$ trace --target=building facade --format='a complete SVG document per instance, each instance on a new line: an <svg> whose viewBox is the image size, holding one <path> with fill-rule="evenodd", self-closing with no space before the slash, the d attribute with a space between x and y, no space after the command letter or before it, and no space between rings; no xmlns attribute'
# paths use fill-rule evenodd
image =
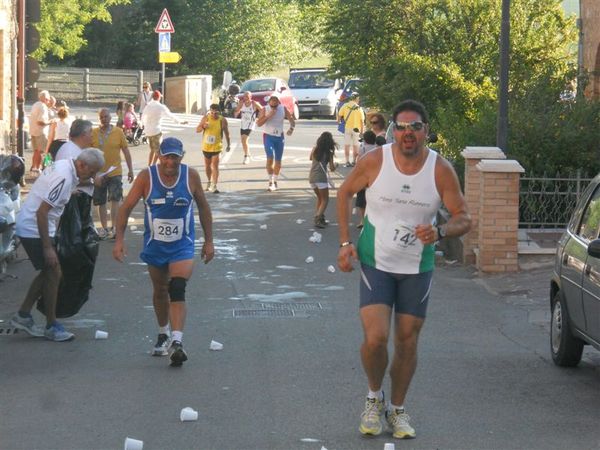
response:
<svg viewBox="0 0 600 450"><path fill-rule="evenodd" d="M16 13L16 1L10 0L0 0L0 153L10 153L13 151L14 143L16 115L15 78L15 58L17 30Z"/></svg>
<svg viewBox="0 0 600 450"><path fill-rule="evenodd" d="M580 0L581 14L581 23L583 35L583 65L589 77L584 94L589 97L600 98L600 0Z"/></svg>

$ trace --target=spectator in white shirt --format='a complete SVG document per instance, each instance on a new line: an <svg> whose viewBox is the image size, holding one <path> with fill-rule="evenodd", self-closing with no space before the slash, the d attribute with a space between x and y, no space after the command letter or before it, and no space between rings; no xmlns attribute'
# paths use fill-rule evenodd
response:
<svg viewBox="0 0 600 450"><path fill-rule="evenodd" d="M46 150L47 144L48 129L51 122L49 114L50 95L47 90L42 90L39 94L39 100L32 106L29 119L29 132L31 137L33 152L31 168L31 172L37 173L41 172L42 154Z"/></svg>
<svg viewBox="0 0 600 450"><path fill-rule="evenodd" d="M145 133L150 146L148 165L152 165L156 163L158 159L158 154L162 136L161 121L162 117L169 117L177 123L180 124L187 124L187 121L179 121L170 111L168 107L160 102L162 95L157 89L152 95L152 99L146 106L142 118L142 122L144 126Z"/></svg>
<svg viewBox="0 0 600 450"><path fill-rule="evenodd" d="M17 217L16 232L35 269L40 272L31 283L25 298L18 311L11 320L12 325L27 332L32 336L43 337L53 341L65 341L73 339L74 335L66 330L56 319L56 307L59 284L61 277L61 269L55 246L55 236L58 221L68 201L79 183L92 179L104 163L103 153L96 149L85 149L75 160L71 159L58 161L47 167L33 185ZM31 314L32 307L42 295L44 299L46 322L46 330L40 330L35 324Z"/></svg>

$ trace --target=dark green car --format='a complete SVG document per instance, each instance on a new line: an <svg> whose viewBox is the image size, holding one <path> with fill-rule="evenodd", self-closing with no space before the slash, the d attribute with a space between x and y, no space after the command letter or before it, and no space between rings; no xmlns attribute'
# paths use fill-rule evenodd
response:
<svg viewBox="0 0 600 450"><path fill-rule="evenodd" d="M554 362L560 366L576 366L581 360L584 345L591 345L600 351L600 174L594 178L581 197L565 232L559 241L551 285L551 351Z"/></svg>

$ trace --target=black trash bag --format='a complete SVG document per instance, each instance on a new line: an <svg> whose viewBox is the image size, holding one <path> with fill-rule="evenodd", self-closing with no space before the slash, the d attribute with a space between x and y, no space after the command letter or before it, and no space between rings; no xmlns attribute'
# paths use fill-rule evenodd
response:
<svg viewBox="0 0 600 450"><path fill-rule="evenodd" d="M70 317L78 313L82 306L87 302L92 283L94 269L99 250L98 235L94 226L91 214L92 198L85 194L80 193L73 195L65 207L58 226L56 239L57 243L56 248L62 271L62 276L59 286L56 310L56 317L61 318ZM39 298L36 308L45 314L43 298Z"/></svg>

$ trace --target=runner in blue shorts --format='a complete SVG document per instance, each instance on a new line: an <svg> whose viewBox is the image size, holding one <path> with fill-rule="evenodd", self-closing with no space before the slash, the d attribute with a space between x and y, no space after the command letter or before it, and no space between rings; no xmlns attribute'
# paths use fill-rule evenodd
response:
<svg viewBox="0 0 600 450"><path fill-rule="evenodd" d="M257 126L263 126L263 140L267 160L266 164L266 168L269 178L268 191L274 191L278 189L277 183L279 174L281 170L283 152L284 148L284 134L283 130L285 118L291 123L286 135L291 136L295 127L295 120L293 116L280 102L279 94L273 93L270 97L266 106L260 113L256 122Z"/></svg>
<svg viewBox="0 0 600 450"><path fill-rule="evenodd" d="M461 236L470 230L471 222L455 171L450 163L426 146L429 124L427 112L421 103L408 100L397 105L392 115L395 142L373 150L359 159L356 166L348 175L338 191L338 220L340 233L339 268L346 273L352 270L352 260L357 258L361 261L360 315L364 333L361 357L368 381L368 392L359 427L361 434L376 435L381 433L383 415L395 438L414 438L416 433L404 408L404 401L416 367L418 336L424 323L434 267L434 242L447 236ZM348 222L351 199L360 189L366 189L366 207L364 220L356 250L350 239ZM388 363L387 346L393 317L394 351L390 368L391 392L390 404L386 408L382 386ZM451 216L446 224L439 226L435 224L436 213L443 202Z"/></svg>
<svg viewBox="0 0 600 450"><path fill-rule="evenodd" d="M181 163L184 154L183 145L178 139L169 137L161 142L158 156L160 164L150 166L142 171L135 180L128 195L119 211L113 257L121 263L126 255L124 236L130 214L140 199L144 198L145 210L145 221L144 246L140 256L142 260L148 264L148 270L153 286L153 304L159 327L159 332L156 344L152 352L153 356L163 356L170 355L171 366L180 366L188 359L182 345L183 331L186 316L185 297L186 285L192 274L194 261L194 201L198 209L198 214L204 234L204 243L200 255L206 264L214 257L214 249L212 235L212 216L202 188L200 177L197 171ZM172 332L168 331L170 322Z"/></svg>

